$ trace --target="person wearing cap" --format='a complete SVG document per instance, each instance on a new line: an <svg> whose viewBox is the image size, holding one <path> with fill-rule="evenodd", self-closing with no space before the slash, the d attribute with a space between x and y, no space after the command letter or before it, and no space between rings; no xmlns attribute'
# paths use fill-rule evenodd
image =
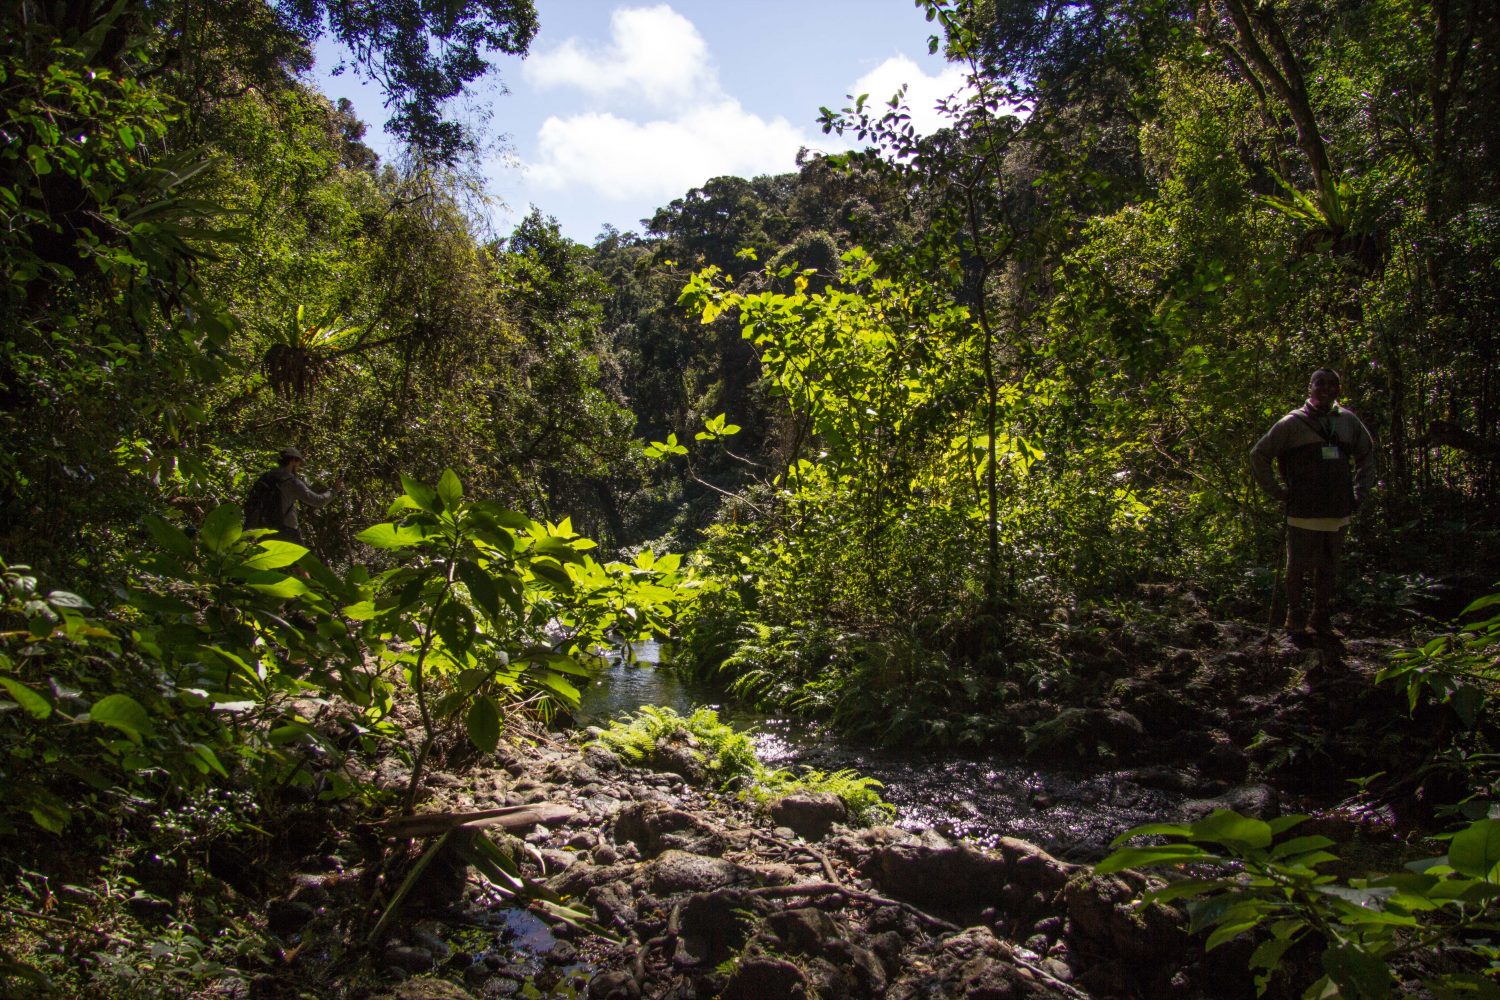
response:
<svg viewBox="0 0 1500 1000"><path fill-rule="evenodd" d="M1252 448L1249 462L1255 481L1268 496L1285 504L1286 527L1286 632L1294 639L1305 636L1308 625L1321 636L1336 636L1330 616L1336 574L1347 526L1376 483L1375 445L1369 431L1353 412L1339 405L1340 376L1331 368L1318 368L1310 377L1306 402L1278 420ZM1310 620L1303 609L1309 575L1312 582L1312 604Z"/></svg>
<svg viewBox="0 0 1500 1000"><path fill-rule="evenodd" d="M279 467L271 473L275 481L281 501L281 524L275 537L303 545L303 540L298 513L299 504L316 509L328 503L332 496L332 489L322 493L314 491L298 473L305 457L298 448L289 446L279 452Z"/></svg>

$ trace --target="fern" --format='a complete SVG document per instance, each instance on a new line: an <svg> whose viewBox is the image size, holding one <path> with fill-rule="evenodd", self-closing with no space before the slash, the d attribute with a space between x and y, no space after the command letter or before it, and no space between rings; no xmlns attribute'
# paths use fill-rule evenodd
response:
<svg viewBox="0 0 1500 1000"><path fill-rule="evenodd" d="M768 769L755 754L752 734L722 722L715 711L702 706L685 718L668 707L644 706L630 717L613 722L594 742L613 751L631 763L650 762L660 742L675 738L693 742L704 756L710 781L720 789L736 787L741 798L763 808L772 800L798 791L833 792L845 803L854 822L865 825L889 822L895 815L894 808L879 797L880 782L847 769L826 773L811 769L799 776L783 769Z"/></svg>

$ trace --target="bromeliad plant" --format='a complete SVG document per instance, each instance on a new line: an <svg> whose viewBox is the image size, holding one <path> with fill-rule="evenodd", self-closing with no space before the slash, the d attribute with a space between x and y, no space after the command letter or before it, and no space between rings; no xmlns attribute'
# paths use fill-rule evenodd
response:
<svg viewBox="0 0 1500 1000"><path fill-rule="evenodd" d="M422 727L406 797L406 809L413 807L423 768L446 724L461 717L470 742L481 751L492 751L499 742L504 705L540 696L540 702L576 706L580 694L574 678L586 679L601 647L665 631L681 606L694 598L696 585L678 573L678 559L643 553L633 565L598 563L587 555L597 544L574 533L569 522L542 524L491 501L466 499L456 473L447 469L434 487L403 476L404 493L390 505L389 520L362 531L357 539L398 556L400 563L369 581L367 597L344 608L346 616L365 622L366 634L384 662L402 671L415 697Z"/></svg>
<svg viewBox="0 0 1500 1000"><path fill-rule="evenodd" d="M1400 958L1440 949L1452 956L1467 956L1467 970L1421 979L1435 996L1499 996L1500 952L1488 939L1500 927L1494 905L1500 894L1500 818L1482 818L1452 836L1447 855L1411 863L1404 871L1342 881L1318 869L1338 861L1329 838L1315 835L1285 836L1308 818L1299 814L1266 822L1221 809L1192 824L1150 824L1127 831L1114 841L1117 850L1094 868L1097 875L1132 869L1192 867L1193 876L1171 881L1144 894L1142 905L1187 899L1192 932L1208 931L1207 950L1250 933L1262 938L1248 960L1262 994L1292 948L1304 942L1321 946L1321 975L1303 993L1304 998L1378 998L1410 995L1417 977L1399 964ZM1167 843L1124 847L1137 836L1167 837Z"/></svg>

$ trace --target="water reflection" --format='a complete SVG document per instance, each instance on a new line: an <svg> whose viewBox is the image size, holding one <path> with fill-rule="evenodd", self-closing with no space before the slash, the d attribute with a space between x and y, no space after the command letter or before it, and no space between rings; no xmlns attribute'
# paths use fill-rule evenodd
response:
<svg viewBox="0 0 1500 1000"><path fill-rule="evenodd" d="M883 782L882 796L897 808L897 825L911 830L929 828L990 847L1006 836L1026 840L1066 860L1093 861L1107 853L1110 840L1128 828L1174 814L1185 796L1135 784L1122 773L1081 771L1060 763L949 751L896 750L852 745L839 741L811 721L763 716L728 702L722 691L688 681L669 668L657 668L663 652L654 642L636 647L636 662L615 661L583 695L582 712L584 724L602 724L647 704L669 707L684 715L703 705L716 709L724 720L753 731L758 754L767 765L795 769L809 767L825 772L849 769Z"/></svg>

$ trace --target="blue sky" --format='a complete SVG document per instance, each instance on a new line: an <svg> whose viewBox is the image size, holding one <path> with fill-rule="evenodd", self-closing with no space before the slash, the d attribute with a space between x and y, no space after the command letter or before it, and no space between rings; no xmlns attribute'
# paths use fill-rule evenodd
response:
<svg viewBox="0 0 1500 1000"><path fill-rule="evenodd" d="M731 3L695 0L653 4L598 0L536 0L541 26L527 59L501 58L497 64L500 84L483 86L470 105L489 112L491 137L508 136L508 151L494 150L483 162L492 202L490 223L503 235L533 204L558 220L566 236L590 244L605 223L636 232L654 210L718 174L753 175L791 171L799 147L830 151L846 147L816 125L819 106L843 107L846 93L867 93L881 101L906 82L915 121L926 130L937 126L931 106L961 83L960 73L926 51L931 27L911 0L756 0ZM339 51L325 43L318 51L317 83L330 97L349 97L371 128L366 140L387 156L382 94L350 73L329 76Z"/></svg>

